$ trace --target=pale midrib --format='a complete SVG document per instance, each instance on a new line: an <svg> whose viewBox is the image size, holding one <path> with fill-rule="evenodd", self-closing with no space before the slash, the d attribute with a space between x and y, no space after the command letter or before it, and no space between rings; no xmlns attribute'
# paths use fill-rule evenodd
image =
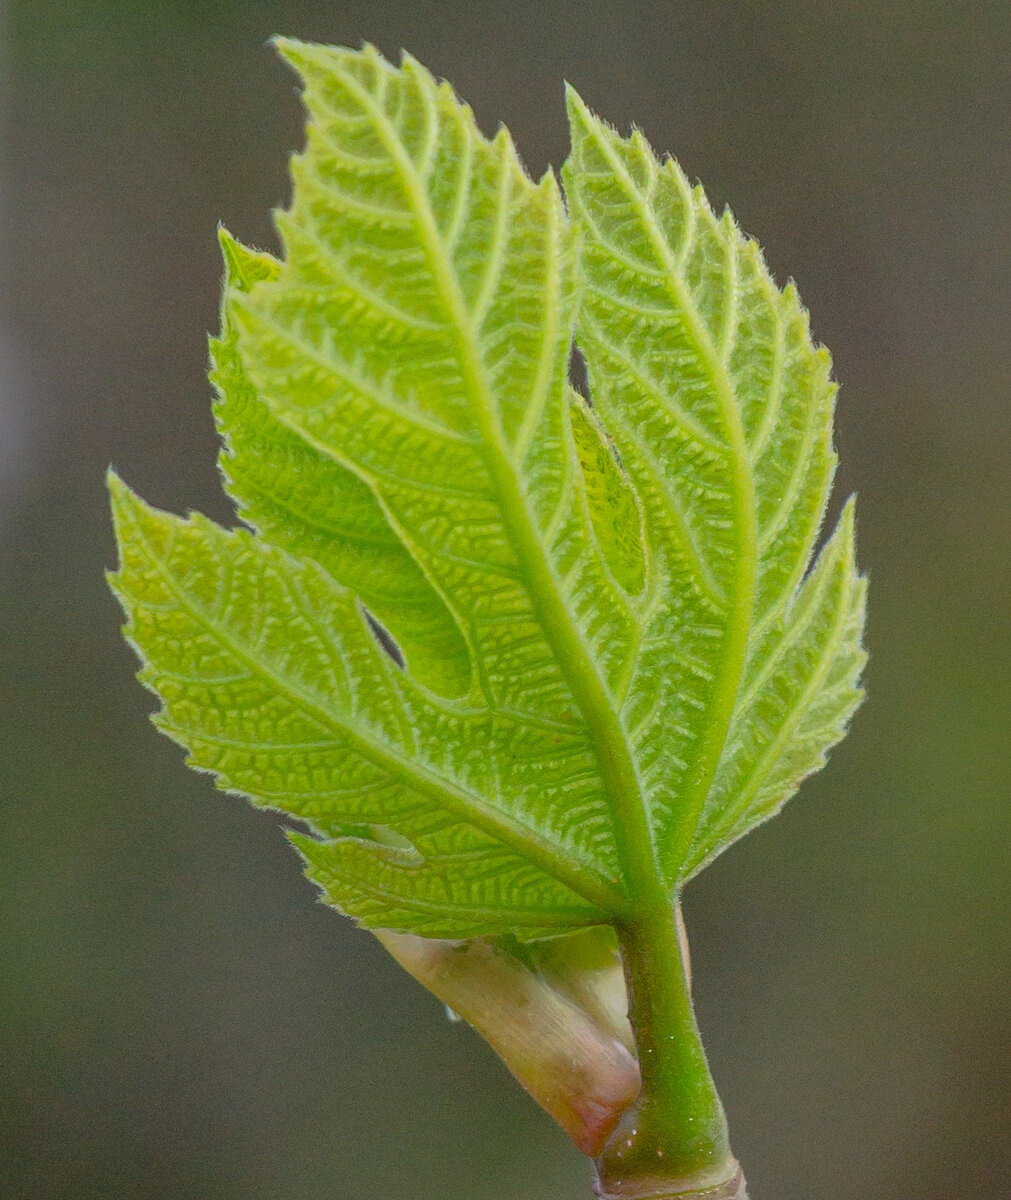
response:
<svg viewBox="0 0 1011 1200"><path fill-rule="evenodd" d="M248 652L189 595L159 556L137 520L132 520L137 539L144 547L148 557L181 607L206 629L253 674L259 676L289 698L307 715L350 741L355 751L411 788L517 851L591 903L608 913L620 901L609 882L594 870L581 870L531 829L517 822L413 760L405 759L388 747L381 747L338 717Z"/></svg>
<svg viewBox="0 0 1011 1200"><path fill-rule="evenodd" d="M653 247L665 270L665 284L713 382L729 439L735 469L732 474L734 488L737 547L734 598L708 712L706 728L701 739L693 777L679 800L677 825L668 861L678 867L690 847L725 744L747 655L757 575L757 540L755 495L746 438L728 373L683 283L673 253L652 212L623 163L597 129L591 115L584 112L584 124L630 195Z"/></svg>
<svg viewBox="0 0 1011 1200"><path fill-rule="evenodd" d="M513 543L532 604L562 674L588 724L611 808L618 858L633 896L637 901L654 903L665 891L641 784L617 713L611 706L586 644L573 623L513 471L504 436L499 426L472 322L451 263L447 260L438 227L414 164L386 116L366 89L346 75L343 82L370 112L388 152L397 164L416 217L425 249L450 314L452 332L457 342L465 387L472 397L489 468L502 509L503 523ZM551 272L552 302L545 306L552 322L558 320L558 270ZM613 917L626 916L624 903L611 909Z"/></svg>

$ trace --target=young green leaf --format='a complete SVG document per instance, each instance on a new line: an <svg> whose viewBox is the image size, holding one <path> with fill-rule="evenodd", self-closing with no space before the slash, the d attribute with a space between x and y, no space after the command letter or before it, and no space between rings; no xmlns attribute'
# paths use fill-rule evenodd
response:
<svg viewBox="0 0 1011 1200"><path fill-rule="evenodd" d="M227 483L259 537L224 533L196 517L183 525L115 489L123 567L117 578L136 644L167 709L161 721L222 784L306 819L324 840L299 839L312 872L337 904L368 923L442 934L549 929L622 919L649 893L670 890L782 801L840 735L856 702L862 586L853 569L850 515L802 585L832 479L831 385L826 351L813 347L795 290L777 291L758 252L669 161L659 165L640 134L624 141L570 96L574 153L564 172L579 254L553 176L529 181L505 132L484 140L467 108L409 57L397 70L376 54L280 42L306 83L307 149L293 161L294 202L278 219L285 252L280 262L221 235L227 273L221 337L211 344ZM578 290L578 339L589 368L594 412L567 387L567 364ZM367 609L389 628L407 660L402 674L381 653L363 615ZM332 836L349 824L389 828L402 842Z"/></svg>
<svg viewBox="0 0 1011 1200"><path fill-rule="evenodd" d="M305 149L292 160L292 206L276 218L284 250L279 260L220 235L226 266L221 335L210 344L224 479L252 533L153 511L113 476L111 486L121 562L114 579L148 686L162 699L157 721L220 786L300 818L308 832L291 835L328 902L369 927L444 939L492 938L516 945L594 926L615 926L625 957L644 1083L637 1124L646 1131L651 1092L666 1086L674 1177L725 1185L736 1171L694 1026L674 916L676 891L725 847L778 809L841 736L859 700L864 585L854 566L852 502L811 566L835 467L829 354L814 345L795 288L777 289L756 245L636 133L623 139L569 94L573 152L564 172L567 208L553 175L529 179L505 130L486 140L467 107L409 56L397 69L370 47L358 52L281 40L279 50L302 78L309 120ZM573 335L588 365L590 402L567 382ZM590 1013L592 986L573 975L566 986Z"/></svg>

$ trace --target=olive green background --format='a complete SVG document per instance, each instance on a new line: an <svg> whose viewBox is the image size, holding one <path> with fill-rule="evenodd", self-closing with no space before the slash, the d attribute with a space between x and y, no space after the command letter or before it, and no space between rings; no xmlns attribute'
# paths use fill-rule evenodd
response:
<svg viewBox="0 0 1011 1200"><path fill-rule="evenodd" d="M693 3L95 2L13 0L3 27L3 306L0 328L0 1196L10 1200L570 1200L588 1197L589 1168L466 1027L456 1025L363 934L317 905L273 819L213 791L145 721L153 701L138 685L101 572L113 559L101 475L110 461L152 502L229 517L216 477L203 339L217 318L217 220L249 242L274 247L268 211L286 198L286 155L301 139L293 82L264 43L273 32L414 53L471 100L486 131L505 120L534 172L566 155L562 78L622 129L634 120L758 236L780 281L795 276L842 382L837 439L843 462L836 498L860 491L860 562L871 572L869 697L847 741L783 816L725 855L688 892L699 1017L755 1200L933 1200L1009 1196L1009 654L1008 335L1011 8L1005 3L791 0L765 4Z"/></svg>

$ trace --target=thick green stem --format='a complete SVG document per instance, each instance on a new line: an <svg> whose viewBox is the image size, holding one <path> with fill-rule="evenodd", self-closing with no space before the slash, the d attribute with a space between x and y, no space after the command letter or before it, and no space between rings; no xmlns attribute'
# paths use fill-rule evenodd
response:
<svg viewBox="0 0 1011 1200"><path fill-rule="evenodd" d="M629 994L629 1015L636 1039L642 1077L641 1092L612 1135L598 1159L599 1193L607 1198L726 1197L744 1196L738 1165L730 1150L726 1119L709 1070L692 1007L687 968L672 903L653 907L618 929Z"/></svg>

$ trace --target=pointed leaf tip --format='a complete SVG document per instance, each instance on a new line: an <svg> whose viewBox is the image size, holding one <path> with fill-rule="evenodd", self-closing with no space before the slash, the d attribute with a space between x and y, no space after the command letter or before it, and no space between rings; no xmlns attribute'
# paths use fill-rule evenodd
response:
<svg viewBox="0 0 1011 1200"><path fill-rule="evenodd" d="M313 44L282 35L275 35L268 40L270 45L285 62L293 62L306 52Z"/></svg>
<svg viewBox="0 0 1011 1200"><path fill-rule="evenodd" d="M136 494L111 465L107 470L105 478L107 490L110 498L110 504L115 517L123 512L128 508L133 508L139 500Z"/></svg>

